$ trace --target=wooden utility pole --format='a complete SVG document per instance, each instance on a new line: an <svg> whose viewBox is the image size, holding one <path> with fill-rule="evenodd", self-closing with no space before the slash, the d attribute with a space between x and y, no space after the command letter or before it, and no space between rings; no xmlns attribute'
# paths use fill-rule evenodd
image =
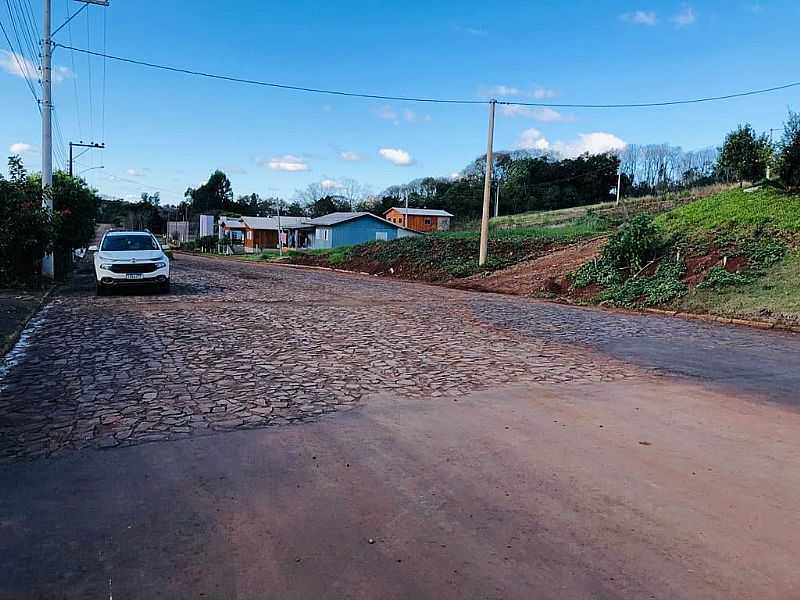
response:
<svg viewBox="0 0 800 600"><path fill-rule="evenodd" d="M480 239L479 266L483 266L486 262L488 257L488 244L489 222L491 211L492 166L493 162L493 137L496 103L496 99L491 99L489 107L489 120L486 161L482 215Z"/></svg>

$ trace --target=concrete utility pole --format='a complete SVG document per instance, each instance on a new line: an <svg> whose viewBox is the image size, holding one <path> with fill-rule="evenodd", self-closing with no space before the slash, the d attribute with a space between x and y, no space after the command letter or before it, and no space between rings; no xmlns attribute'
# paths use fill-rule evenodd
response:
<svg viewBox="0 0 800 600"><path fill-rule="evenodd" d="M281 224L281 201L279 200L277 204L277 214L278 236L278 240L279 256L282 256L282 247Z"/></svg>
<svg viewBox="0 0 800 600"><path fill-rule="evenodd" d="M497 184L495 192L494 218L499 216L499 199L500 185L500 181L498 181Z"/></svg>
<svg viewBox="0 0 800 600"><path fill-rule="evenodd" d="M492 162L493 164L493 139L496 99L491 99L489 109L489 122L485 174L484 191L482 215L480 239L479 266L483 266L486 263L488 255L488 243L489 221L491 210Z"/></svg>
<svg viewBox="0 0 800 600"><path fill-rule="evenodd" d="M104 149L105 147L104 143L98 144L93 142L86 144L81 141L80 143L69 142L69 174L71 178L73 175L73 147L78 147L93 148Z"/></svg>
<svg viewBox="0 0 800 600"><path fill-rule="evenodd" d="M617 207L620 203L621 191L621 169L618 173L618 179L616 193L616 203Z"/></svg>
<svg viewBox="0 0 800 600"><path fill-rule="evenodd" d="M42 176L43 202L44 208L49 211L53 211L52 186L52 124L51 120L52 112L51 89L51 58L52 54L51 33L51 0L43 0L42 70L42 104L41 108L42 122ZM52 253L47 253L42 259L42 275L50 279L54 279L54 261Z"/></svg>

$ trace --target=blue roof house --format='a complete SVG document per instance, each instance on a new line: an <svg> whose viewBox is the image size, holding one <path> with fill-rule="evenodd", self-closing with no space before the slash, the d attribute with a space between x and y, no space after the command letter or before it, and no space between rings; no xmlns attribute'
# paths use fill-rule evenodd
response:
<svg viewBox="0 0 800 600"><path fill-rule="evenodd" d="M315 249L326 249L372 241L388 241L402 237L418 235L416 233L368 212L336 212L313 219L309 223L314 226L313 239L310 246Z"/></svg>

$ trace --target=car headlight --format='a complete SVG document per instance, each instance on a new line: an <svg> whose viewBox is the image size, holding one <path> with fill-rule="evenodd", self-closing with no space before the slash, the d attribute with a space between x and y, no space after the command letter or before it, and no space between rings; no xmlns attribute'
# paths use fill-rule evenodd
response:
<svg viewBox="0 0 800 600"><path fill-rule="evenodd" d="M112 266L112 264L110 263L101 263L100 266L101 269L106 270L111 270Z"/></svg>
<svg viewBox="0 0 800 600"><path fill-rule="evenodd" d="M158 269L165 268L167 265L167 263L162 261L163 262L156 262L155 264L155 268Z"/></svg>

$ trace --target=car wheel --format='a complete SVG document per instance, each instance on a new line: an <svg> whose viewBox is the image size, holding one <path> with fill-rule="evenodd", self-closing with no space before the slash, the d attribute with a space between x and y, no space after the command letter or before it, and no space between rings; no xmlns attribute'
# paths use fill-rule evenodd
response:
<svg viewBox="0 0 800 600"><path fill-rule="evenodd" d="M160 292L164 294L169 294L171 289L170 280L168 280L160 284Z"/></svg>
<svg viewBox="0 0 800 600"><path fill-rule="evenodd" d="M107 289L104 285L98 282L96 285L96 295L99 296L103 296L107 295L108 290Z"/></svg>

